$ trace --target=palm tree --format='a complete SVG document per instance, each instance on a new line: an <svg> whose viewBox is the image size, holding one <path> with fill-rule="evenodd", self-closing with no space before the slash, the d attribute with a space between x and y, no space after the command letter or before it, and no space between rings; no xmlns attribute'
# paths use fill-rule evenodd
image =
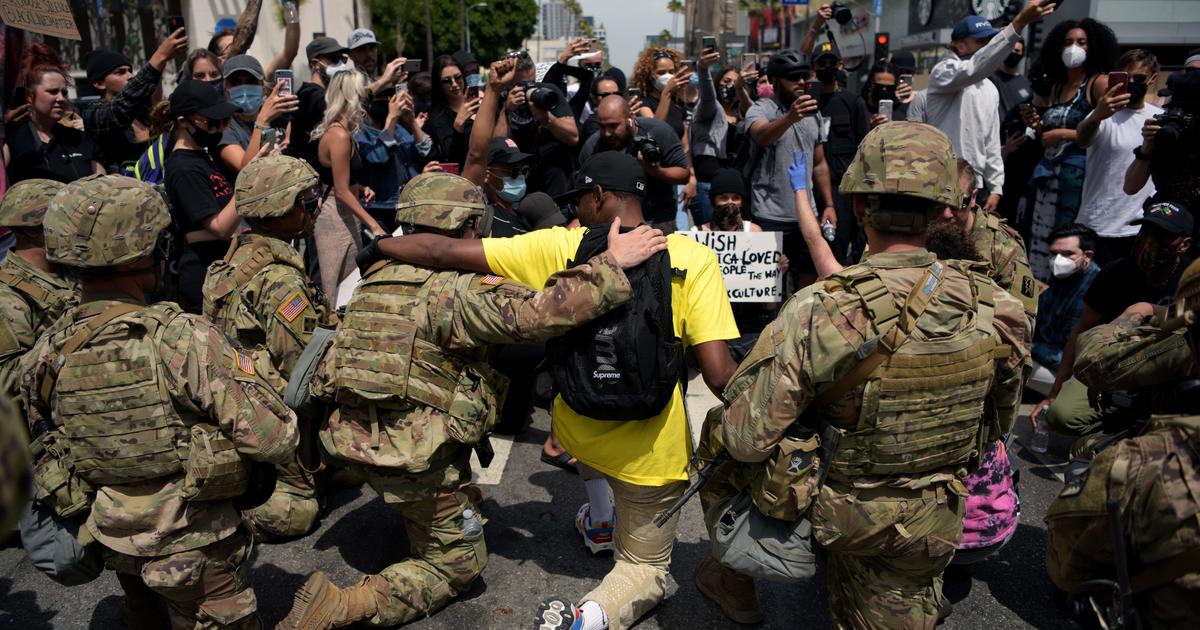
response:
<svg viewBox="0 0 1200 630"><path fill-rule="evenodd" d="M673 37L673 33L666 29L665 29L660 32L659 37L658 37L660 41L659 46L664 48L669 46Z"/></svg>
<svg viewBox="0 0 1200 630"><path fill-rule="evenodd" d="M672 22L672 34L677 33L678 31L678 19L685 11L685 6L683 0L669 0L667 4L667 10L673 15Z"/></svg>

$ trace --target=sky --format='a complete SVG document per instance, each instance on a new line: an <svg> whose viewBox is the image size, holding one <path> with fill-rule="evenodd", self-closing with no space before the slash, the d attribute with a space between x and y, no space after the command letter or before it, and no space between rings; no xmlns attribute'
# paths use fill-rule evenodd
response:
<svg viewBox="0 0 1200 630"><path fill-rule="evenodd" d="M671 29L673 15L666 10L667 0L579 0L585 15L592 15L597 23L605 25L611 64L620 68L629 74L639 53L643 48L646 35L659 33L664 29ZM683 32L683 15L678 16L678 31Z"/></svg>

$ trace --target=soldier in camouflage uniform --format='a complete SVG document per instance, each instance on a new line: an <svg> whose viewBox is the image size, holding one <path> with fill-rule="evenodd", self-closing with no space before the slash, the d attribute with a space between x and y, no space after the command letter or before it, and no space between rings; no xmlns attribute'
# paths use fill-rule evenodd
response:
<svg viewBox="0 0 1200 630"><path fill-rule="evenodd" d="M42 230L42 221L51 198L65 186L60 182L41 179L23 180L9 188L0 204L0 226L12 228L17 242L0 266L0 391L16 394L17 384L14 371L17 360L29 349L48 326L78 302L77 287L73 281L61 275L52 263L46 260Z"/></svg>
<svg viewBox="0 0 1200 630"><path fill-rule="evenodd" d="M6 539L17 520L28 498L31 471L30 464L27 433L17 409L5 395L0 394L0 543Z"/></svg>
<svg viewBox="0 0 1200 630"><path fill-rule="evenodd" d="M1147 304L1136 304L1115 322L1094 328L1079 337L1075 377L1094 390L1152 387L1169 390L1155 396L1155 411L1165 414L1153 416L1142 435L1121 441L1099 452L1080 476L1068 476L1064 489L1051 506L1047 516L1048 534L1047 569L1055 585L1069 592L1091 579L1115 579L1115 555L1106 506L1108 499L1117 499L1126 541L1134 603L1146 627L1161 628L1190 627L1200 615L1200 418L1194 397L1184 401L1171 396L1174 383L1200 377L1195 344L1199 331L1196 315L1200 302L1200 262L1195 262L1181 275L1172 316L1164 326L1162 313ZM1106 593L1091 592L1102 604L1107 602Z"/></svg>
<svg viewBox="0 0 1200 630"><path fill-rule="evenodd" d="M507 381L487 364L494 344L528 343L547 339L599 316L629 299L632 290L622 270L640 263L651 253L619 248L614 227L607 252L553 277L544 290L535 291L497 276L434 270L389 260L371 265L348 305L340 328L313 381L313 394L340 403L320 434L325 451L359 473L403 518L414 556L343 590L333 585L322 572L313 573L296 597L294 607L280 627L310 630L339 627L364 619L370 625L393 626L431 615L470 586L480 574L488 561L481 528L469 532L468 521L483 522L479 513L480 491L470 483L469 450L489 432L502 405ZM478 225L486 225L484 192L462 177L446 174L423 174L409 182L399 198L396 222L403 227L474 239Z"/></svg>
<svg viewBox="0 0 1200 630"><path fill-rule="evenodd" d="M81 542L99 541L126 594L123 616L129 627L160 627L156 605L165 601L174 628L254 628L260 625L247 569L251 543L232 500L245 486L243 457L271 464L289 463L296 447L295 417L256 371L250 357L230 346L225 335L205 319L183 313L174 303L145 304L145 296L161 285L172 240L166 203L152 187L124 176L93 176L69 184L51 202L44 221L47 259L64 267L81 283L81 303L52 325L20 363L26 414L36 451L58 460L72 481L64 486L85 490L89 509ZM56 506L57 491L37 497ZM47 488L49 479L38 479L38 489ZM46 469L39 458L35 475Z"/></svg>
<svg viewBox="0 0 1200 630"><path fill-rule="evenodd" d="M238 213L252 229L236 237L224 259L210 266L203 288L203 314L253 356L256 364L279 395L283 394L295 363L317 327L337 328L337 316L328 311L305 271L303 256L290 245L288 240L309 236L320 208L317 174L307 162L286 156L272 156L253 161L238 176L234 193ZM277 470L277 486L269 501L245 513L259 538L301 536L314 528L319 509L314 478L297 460Z"/></svg>
<svg viewBox="0 0 1200 630"><path fill-rule="evenodd" d="M985 276L979 266L961 261L939 261L923 247L929 222L962 202L950 141L935 128L919 123L896 121L868 133L841 184L842 193L853 194L856 214L863 220L872 256L794 295L739 368L725 391L726 409L704 433L724 446L746 472L758 509L767 515L788 511L776 505L760 505L753 481L779 454L786 431L800 429L803 450L813 451L819 434L839 433L824 485L818 488L811 474L777 499L801 515L808 508L815 538L828 552L827 574L831 616L837 627L931 628L936 624L935 583L955 552L963 528L964 477L984 446L1009 430L1017 417L1023 374L1028 365L1029 324L1021 303ZM739 609L756 597L752 582L709 561L696 577L704 592L726 608Z"/></svg>

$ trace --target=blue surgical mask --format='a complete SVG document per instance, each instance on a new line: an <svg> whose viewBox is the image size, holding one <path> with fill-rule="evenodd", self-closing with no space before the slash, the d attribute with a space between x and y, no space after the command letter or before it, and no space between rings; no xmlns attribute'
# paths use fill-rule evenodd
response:
<svg viewBox="0 0 1200 630"><path fill-rule="evenodd" d="M511 203L516 202L524 198L527 188L524 174L519 176L503 177L503 189L497 192L501 199Z"/></svg>
<svg viewBox="0 0 1200 630"><path fill-rule="evenodd" d="M264 101L264 97L263 88L258 85L238 85L228 89L229 101L241 108L243 114L256 114L260 109Z"/></svg>

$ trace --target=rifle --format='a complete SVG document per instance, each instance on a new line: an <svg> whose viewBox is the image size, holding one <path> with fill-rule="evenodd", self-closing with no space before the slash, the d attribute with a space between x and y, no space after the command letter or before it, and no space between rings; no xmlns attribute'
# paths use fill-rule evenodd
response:
<svg viewBox="0 0 1200 630"><path fill-rule="evenodd" d="M656 527L661 528L689 501L691 497L698 493L717 469L732 457L723 447L703 468L699 470L695 479L680 498L675 501L668 509L655 518L654 523ZM694 461L698 461L698 456L694 456Z"/></svg>
<svg viewBox="0 0 1200 630"><path fill-rule="evenodd" d="M1117 582L1113 600L1113 607L1110 613L1110 628L1137 629L1141 628L1140 619L1132 602L1133 596L1129 571L1125 534L1120 517L1119 500L1115 498L1109 498L1106 503L1109 524L1113 542L1117 576Z"/></svg>

